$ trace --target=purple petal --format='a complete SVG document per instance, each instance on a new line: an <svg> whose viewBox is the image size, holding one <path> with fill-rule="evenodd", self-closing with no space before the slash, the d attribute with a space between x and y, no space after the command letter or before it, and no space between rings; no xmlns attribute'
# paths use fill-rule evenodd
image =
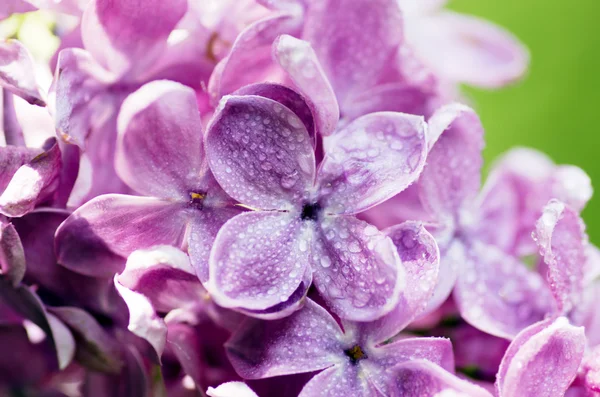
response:
<svg viewBox="0 0 600 397"><path fill-rule="evenodd" d="M388 313L396 306L400 297L400 292L405 286L404 270L401 266L400 258L392 240L373 226L350 216L326 217L320 222L320 228L316 233L311 247L313 275L316 287L331 309L342 318L355 321L369 321L379 318Z"/></svg>
<svg viewBox="0 0 600 397"><path fill-rule="evenodd" d="M592 197L593 191L590 178L585 171L578 167L567 165L562 165L555 168L552 180L552 187L553 197L557 198L577 211L581 211Z"/></svg>
<svg viewBox="0 0 600 397"><path fill-rule="evenodd" d="M451 340L445 338L427 337L411 337L403 339L398 339L390 343L384 344L379 341L380 345L379 349L380 353L379 357L374 357L374 359L380 367L380 371L387 369L405 361L409 361L417 359L424 359L449 371L453 371L455 367ZM378 385L385 387L381 382L387 380L379 374Z"/></svg>
<svg viewBox="0 0 600 397"><path fill-rule="evenodd" d="M456 217L462 208L474 205L474 201L480 189L483 142L483 129L477 114L471 109L461 104L451 104L440 109L429 119L429 134L428 138L430 149L426 165L419 180L423 204L434 214L441 218Z"/></svg>
<svg viewBox="0 0 600 397"><path fill-rule="evenodd" d="M278 14L264 18L251 24L239 34L228 55L216 66L210 79L208 89L212 99L215 103L226 94L230 94L246 85L266 80L273 81L274 69L274 63L272 57L272 44L279 35L299 33L302 20L295 13L278 13Z"/></svg>
<svg viewBox="0 0 600 397"><path fill-rule="evenodd" d="M324 140L325 157L319 169L318 178L323 207L328 211L338 214L354 214L368 209L392 197L405 189L416 180L424 166L427 150L425 132L426 127L422 117L390 112L382 112L361 117L340 131Z"/></svg>
<svg viewBox="0 0 600 397"><path fill-rule="evenodd" d="M400 299L394 310L379 320L366 324L363 328L368 334L373 343L380 343L396 335L403 329L424 310L433 294L437 282L440 256L438 247L432 235L418 222L406 222L388 229L383 232L391 238L396 247L401 260L405 279L405 288L401 291Z"/></svg>
<svg viewBox="0 0 600 397"><path fill-rule="evenodd" d="M582 295L586 257L587 236L583 222L577 213L557 200L551 200L545 208L541 217L536 224L536 230L534 236L548 269L547 275L551 290L558 304L558 309L561 314L566 314L581 301Z"/></svg>
<svg viewBox="0 0 600 397"><path fill-rule="evenodd" d="M77 348L75 358L83 365L96 371L111 372L119 372L123 364L120 356L120 348L115 339L106 332L98 323L95 318L83 310L75 307L60 307L56 308L52 308L51 312L55 315L69 327L74 334L77 341Z"/></svg>
<svg viewBox="0 0 600 397"><path fill-rule="evenodd" d="M566 318L560 317L555 320L551 319L535 324L521 332L510 345L503 359L497 378L496 384L499 395L506 397L539 397L562 396L565 392L575 377L583 356L585 345L584 328L571 326Z"/></svg>
<svg viewBox="0 0 600 397"><path fill-rule="evenodd" d="M328 0L310 3L305 18L306 23L302 37L311 43L338 96L342 110L350 93L362 91L372 86L398 50L399 45L403 39L403 23L399 7L395 0L378 0L366 2L345 2L341 0Z"/></svg>
<svg viewBox="0 0 600 397"><path fill-rule="evenodd" d="M244 322L232 336L226 345L228 356L237 373L245 379L258 379L282 375L316 371L347 360L344 355L344 347L339 339L342 335L339 326L329 313L311 300L307 299L305 306L294 314L283 319L271 321L264 321L249 319Z"/></svg>
<svg viewBox="0 0 600 397"><path fill-rule="evenodd" d="M80 49L73 48L61 51L59 55L53 87L56 97L55 119L57 132L62 139L71 143L84 147L87 136L92 132L100 128L115 115L122 99L108 91L108 86L115 82L116 77L102 68L95 62L90 53Z"/></svg>
<svg viewBox="0 0 600 397"><path fill-rule="evenodd" d="M382 397L384 396L373 384L369 378L365 376L361 376L358 368L349 364L339 365L326 369L315 376L305 385L298 397L327 397L350 396L365 396Z"/></svg>
<svg viewBox="0 0 600 397"><path fill-rule="evenodd" d="M123 102L118 119L119 136L115 161L115 168L122 180L138 192L145 195L171 199L176 198L186 201L191 199L190 193L205 193L206 186L202 186L202 176L205 171L202 140L203 136L201 122L195 95L193 90L180 84L168 81L155 81L145 85L131 95Z"/></svg>
<svg viewBox="0 0 600 397"><path fill-rule="evenodd" d="M10 223L6 223L0 219L0 275L7 278L13 286L17 286L22 280L25 274L26 268L25 253L19 236L13 225Z"/></svg>
<svg viewBox="0 0 600 397"><path fill-rule="evenodd" d="M61 157L61 153L57 143L54 143L50 149L37 156L19 168L12 176L13 177L0 196L0 213L12 217L20 217L33 210L35 206L47 199L55 190L58 185L62 162Z"/></svg>
<svg viewBox="0 0 600 397"><path fill-rule="evenodd" d="M18 40L7 40L5 41L0 41L0 87L1 87L24 99L29 103L40 106L45 106L45 102L40 91L35 78L35 65L32 57L29 51Z"/></svg>
<svg viewBox="0 0 600 397"><path fill-rule="evenodd" d="M208 396L213 397L258 397L256 393L249 388L245 383L241 382L229 382L220 385L215 388L209 387L206 392Z"/></svg>
<svg viewBox="0 0 600 397"><path fill-rule="evenodd" d="M444 11L420 19L415 32L411 36L411 45L422 59L438 74L450 80L486 88L497 88L512 82L523 76L528 66L529 56L526 48L510 33L499 27L481 19L448 11Z"/></svg>
<svg viewBox="0 0 600 397"><path fill-rule="evenodd" d="M600 392L600 346L596 346L585 354L582 365L582 368L585 374L585 383L588 389L597 393Z"/></svg>
<svg viewBox="0 0 600 397"><path fill-rule="evenodd" d="M530 270L521 262L494 247L476 242L454 252L456 256L450 259L459 263L459 276L454 291L454 297L461 314L467 322L479 329L493 335L511 340L524 328L542 319L553 310L552 301L549 295L549 291L538 273Z"/></svg>
<svg viewBox="0 0 600 397"><path fill-rule="evenodd" d="M78 273L98 277L111 277L122 270L127 256L135 250L147 248L157 245L166 245L181 246L185 228L188 220L181 204L158 199L119 195L105 195L90 201L76 210L57 230L55 246L59 263Z"/></svg>
<svg viewBox="0 0 600 397"><path fill-rule="evenodd" d="M291 110L276 102L266 98L255 96L230 96L222 103L208 128L206 139L206 150L211 169L218 182L229 195L244 204L263 209L291 209L293 204L300 204L307 190L312 187L315 171L315 159L310 137L301 120Z"/></svg>
<svg viewBox="0 0 600 397"><path fill-rule="evenodd" d="M209 281L207 285L208 290L219 305L230 308L241 308L249 310L263 310L287 301L302 283L308 261L310 243L306 240L312 231L307 226L302 224L300 218L295 214L276 212L247 212L234 217L223 226L217 235L210 257Z"/></svg>
<svg viewBox="0 0 600 397"><path fill-rule="evenodd" d="M188 257L185 253L172 246L156 246L149 249L134 251L128 258L125 268L121 274L117 275L117 282L123 286L148 298L156 311L166 313L177 308L182 308L196 304L209 297L195 274Z"/></svg>
<svg viewBox="0 0 600 397"><path fill-rule="evenodd" d="M390 397L433 397L440 396L457 397L461 396L478 397L492 397L491 393L476 385L460 378L453 374L426 360L416 360L403 363L393 369L393 379L389 387L391 391Z"/></svg>
<svg viewBox="0 0 600 397"><path fill-rule="evenodd" d="M288 35L282 35L275 41L273 53L276 60L287 73L303 95L310 99L315 110L317 127L320 134L324 136L329 135L335 130L340 117L338 103L334 92L309 42L300 40Z"/></svg>
<svg viewBox="0 0 600 397"><path fill-rule="evenodd" d="M131 290L122 285L118 281L118 276L115 276L114 283L117 290L127 305L129 312L129 319L128 330L137 336L148 341L155 351L159 362L165 346L167 334L167 327L163 319L158 316L150 300L140 293Z"/></svg>
<svg viewBox="0 0 600 397"><path fill-rule="evenodd" d="M26 164L44 152L40 149L38 149L13 146L7 146L5 147L0 147L0 169L2 169L2 173L0 173L0 191L6 189L14 175L20 167Z"/></svg>
<svg viewBox="0 0 600 397"><path fill-rule="evenodd" d="M239 209L226 207L220 208L203 207L201 211L197 211L191 216L189 240L188 241L189 246L188 250L191 262L197 276L203 283L207 282L209 275L209 260L210 252L217 234L221 228L227 221L240 213Z"/></svg>
<svg viewBox="0 0 600 397"><path fill-rule="evenodd" d="M23 13L37 10L32 4L27 1L23 0L5 0L0 6L0 20L7 18L14 13Z"/></svg>
<svg viewBox="0 0 600 397"><path fill-rule="evenodd" d="M126 75L130 78L135 78L135 74L141 72L150 67L160 57L167 46L167 39L179 21L187 11L187 0L176 0L166 3L159 0L150 0L142 2L138 0L124 0L117 2L110 0L93 0L88 4L82 19L82 37L85 47L104 68L120 75Z"/></svg>

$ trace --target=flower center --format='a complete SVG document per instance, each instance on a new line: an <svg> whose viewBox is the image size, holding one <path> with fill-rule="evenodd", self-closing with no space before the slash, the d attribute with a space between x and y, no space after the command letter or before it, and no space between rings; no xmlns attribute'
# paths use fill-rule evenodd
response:
<svg viewBox="0 0 600 397"><path fill-rule="evenodd" d="M303 206L301 214L301 219L304 220L311 220L316 221L318 218L321 208L319 204L317 203L308 203Z"/></svg>
<svg viewBox="0 0 600 397"><path fill-rule="evenodd" d="M193 207L201 210L203 207L203 202L206 197L206 193L198 192L190 192L190 198L189 205Z"/></svg>
<svg viewBox="0 0 600 397"><path fill-rule="evenodd" d="M345 355L348 356L352 364L357 364L360 360L368 358L368 356L367 356L359 345L356 345L351 348L344 351Z"/></svg>

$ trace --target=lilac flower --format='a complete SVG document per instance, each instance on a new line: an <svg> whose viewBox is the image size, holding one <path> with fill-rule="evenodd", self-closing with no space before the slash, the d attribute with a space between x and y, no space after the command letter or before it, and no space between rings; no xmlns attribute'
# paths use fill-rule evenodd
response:
<svg viewBox="0 0 600 397"><path fill-rule="evenodd" d="M408 223L387 231L397 245L404 267L408 290L393 312L375 322L363 323L341 320L342 328L327 311L309 299L301 310L281 320L265 321L250 319L243 323L227 343L228 355L237 372L246 379L259 379L282 375L324 370L308 381L299 396L386 395L417 396L433 395L443 389L457 388L462 392L474 395L489 396L486 392L453 377L444 371L452 371L453 363L450 341L440 338L394 338L425 306L434 289L439 261L438 250L432 237L421 225Z"/></svg>
<svg viewBox="0 0 600 397"><path fill-rule="evenodd" d="M208 256L214 237L222 224L240 211L227 205L231 202L216 183L207 166L203 154L202 129L193 91L177 83L165 81L157 81L146 85L128 98L123 105L119 118L119 136L116 155L117 169L121 178L134 190L149 197L118 195L106 195L98 197L77 209L58 230L56 238L57 253L60 263L83 274L109 277L122 270L126 257L135 250L162 244L180 246L187 244L186 229L190 232L189 249L197 273L201 280L206 280L208 275Z"/></svg>
<svg viewBox="0 0 600 397"><path fill-rule="evenodd" d="M244 205L257 210L237 216L225 224L218 234L211 252L208 289L219 304L225 307L261 311L283 304L289 309L290 303L304 296L313 279L318 290L335 312L342 317L365 321L381 317L395 306L403 284L399 268L400 263L391 241L373 226L357 219L354 215L400 192L416 179L425 161L425 125L421 117L395 113L375 113L359 119L325 141L326 155L317 172L312 142L305 125L299 117L287 107L267 98L255 96L230 96L224 100L208 129L206 141L209 164L218 182L229 195Z"/></svg>

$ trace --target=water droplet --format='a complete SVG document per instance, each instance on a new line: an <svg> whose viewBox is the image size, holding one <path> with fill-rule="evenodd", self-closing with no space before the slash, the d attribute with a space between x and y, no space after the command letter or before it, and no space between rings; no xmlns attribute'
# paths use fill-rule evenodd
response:
<svg viewBox="0 0 600 397"><path fill-rule="evenodd" d="M331 259L329 257L325 256L320 259L320 261L321 265L325 268L327 268L331 266Z"/></svg>

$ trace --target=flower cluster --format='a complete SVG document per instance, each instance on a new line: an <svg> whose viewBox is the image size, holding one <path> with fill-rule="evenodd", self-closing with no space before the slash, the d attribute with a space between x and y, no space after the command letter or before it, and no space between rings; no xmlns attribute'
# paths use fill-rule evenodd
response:
<svg viewBox="0 0 600 397"><path fill-rule="evenodd" d="M588 176L575 166L557 165L533 149L514 149L498 161L481 187L484 132L476 112L461 103L460 83L495 89L518 79L527 69L528 53L512 35L486 21L444 10L441 0L2 0L0 18L39 10L55 17L59 27L61 46L51 62L35 62L26 46L12 39L0 42L1 131L0 170L0 394L20 396L160 396L265 397L269 396L536 397L600 395L600 251L589 243L579 214L593 194ZM54 76L45 88L40 76L45 72Z"/></svg>

